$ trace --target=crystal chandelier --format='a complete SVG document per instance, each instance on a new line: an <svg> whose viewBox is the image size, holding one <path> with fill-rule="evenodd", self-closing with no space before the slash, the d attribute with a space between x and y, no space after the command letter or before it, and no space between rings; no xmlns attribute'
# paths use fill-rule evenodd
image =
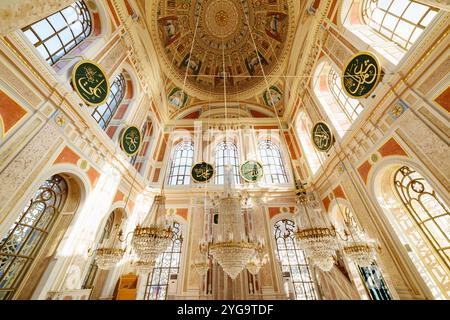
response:
<svg viewBox="0 0 450 320"><path fill-rule="evenodd" d="M251 259L257 254L258 250L263 244L261 241L256 241L247 235L245 225L243 214L243 210L249 210L247 198L244 199L244 206L242 206L242 198L231 190L233 185L230 166L226 166L224 174L225 178L224 188L224 194L217 197L214 202L219 212L219 218L211 240L200 244L200 251L207 252L222 268L227 275L234 279L244 270Z"/></svg>
<svg viewBox="0 0 450 320"><path fill-rule="evenodd" d="M366 267L370 266L375 259L376 253L375 247L371 244L367 242L362 242L356 243L356 242L348 246L344 246L343 251L346 256L351 260L361 267Z"/></svg>
<svg viewBox="0 0 450 320"><path fill-rule="evenodd" d="M125 253L125 250L116 248L100 248L96 250L94 259L99 269L104 270L109 270L113 268L116 264L118 264L123 257Z"/></svg>
<svg viewBox="0 0 450 320"><path fill-rule="evenodd" d="M265 265L268 261L268 256L264 251L264 246L260 246L257 251L258 251L256 255L247 263L246 267L249 272L253 275L257 275L264 264Z"/></svg>
<svg viewBox="0 0 450 320"><path fill-rule="evenodd" d="M256 249L256 245L253 243L242 241L229 241L225 242L220 242L210 245L210 252L213 257L222 267L225 272L234 280L238 275L246 266L248 262L255 254Z"/></svg>
<svg viewBox="0 0 450 320"><path fill-rule="evenodd" d="M324 271L330 271L334 264L334 257L335 253L338 248L338 243L335 229L328 220L315 197L313 193L307 193L302 184L298 189L297 195L298 197L298 217L297 230L295 234L298 245L304 251L306 256L310 259L312 263Z"/></svg>
<svg viewBox="0 0 450 320"><path fill-rule="evenodd" d="M358 265L362 267L366 267L372 264L376 257L376 249L375 242L370 240L366 240L367 237L364 231L358 229L358 227L346 224L347 229L344 230L344 235L338 232L337 233L341 239L342 247L342 251L345 256L350 260L354 262Z"/></svg>
<svg viewBox="0 0 450 320"><path fill-rule="evenodd" d="M155 261L147 261L139 260L134 263L134 264L138 273L146 274L151 273L154 267Z"/></svg>
<svg viewBox="0 0 450 320"><path fill-rule="evenodd" d="M197 260L191 265L197 272L200 276L205 276L207 273L209 269L209 262L205 260Z"/></svg>
<svg viewBox="0 0 450 320"><path fill-rule="evenodd" d="M171 227L171 219L166 219L165 200L163 196L156 196L153 204L148 216L151 220L150 224L144 227L137 225L133 233L133 236L131 244L139 260L146 262L152 262L156 261L157 257L165 251L170 244L173 234Z"/></svg>

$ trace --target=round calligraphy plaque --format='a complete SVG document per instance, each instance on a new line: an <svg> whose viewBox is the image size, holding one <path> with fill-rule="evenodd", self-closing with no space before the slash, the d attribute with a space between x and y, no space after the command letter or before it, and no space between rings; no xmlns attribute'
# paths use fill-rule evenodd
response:
<svg viewBox="0 0 450 320"><path fill-rule="evenodd" d="M320 121L314 125L311 133L311 137L313 144L318 151L323 152L327 152L330 150L333 145L335 141L333 134L330 127L327 123Z"/></svg>
<svg viewBox="0 0 450 320"><path fill-rule="evenodd" d="M72 84L74 89L82 100L89 106L98 106L104 104L108 97L110 92L109 80L105 72L99 65L92 61L88 60L83 60L75 65L72 72Z"/></svg>
<svg viewBox="0 0 450 320"><path fill-rule="evenodd" d="M380 64L376 56L370 52L362 51L351 57L344 67L341 82L342 80L342 86L344 90L349 97L358 99L365 98L371 94L375 89L379 82L381 77L381 69Z"/></svg>
<svg viewBox="0 0 450 320"><path fill-rule="evenodd" d="M191 172L191 176L195 182L208 182L214 175L214 169L212 165L208 163L204 162L200 162L202 163L198 163L193 166Z"/></svg>
<svg viewBox="0 0 450 320"><path fill-rule="evenodd" d="M129 126L123 131L121 136L120 139L120 145L122 150L129 156L133 156L138 152L142 142L142 138L140 130L137 127L133 126Z"/></svg>
<svg viewBox="0 0 450 320"><path fill-rule="evenodd" d="M240 172L243 179L248 182L256 182L260 180L263 177L264 173L262 165L259 162L250 160L242 164L240 168Z"/></svg>

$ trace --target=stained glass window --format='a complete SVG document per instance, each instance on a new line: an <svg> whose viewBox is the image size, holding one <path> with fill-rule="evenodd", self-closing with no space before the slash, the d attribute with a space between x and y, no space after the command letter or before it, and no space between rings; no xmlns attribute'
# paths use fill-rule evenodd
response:
<svg viewBox="0 0 450 320"><path fill-rule="evenodd" d="M284 219L277 222L274 227L275 238L277 247L278 256L281 264L282 272L289 272L292 280L295 292L296 300L316 300L317 298L314 286L314 282L311 273L310 267L303 251L299 249L294 238L295 224L292 220Z"/></svg>
<svg viewBox="0 0 450 320"><path fill-rule="evenodd" d="M370 266L366 267L358 267L359 271L364 283L367 290L372 300L393 300L382 275L376 263L374 261Z"/></svg>
<svg viewBox="0 0 450 320"><path fill-rule="evenodd" d="M55 175L44 182L24 209L10 229L0 242L0 300L8 299L12 298L23 279L40 250L42 245L46 239L64 205L67 195L67 185L64 179L60 175Z"/></svg>
<svg viewBox="0 0 450 320"><path fill-rule="evenodd" d="M224 184L225 178L225 166L231 166L231 171L235 184L240 184L239 163L238 151L235 144L231 142L221 142L216 146L215 161L215 184Z"/></svg>
<svg viewBox="0 0 450 320"><path fill-rule="evenodd" d="M170 275L179 274L179 268L181 255L182 239L181 227L180 224L175 222L172 229L173 233L172 242L166 250L157 260L154 268L148 278L144 300L165 300L167 297L167 293Z"/></svg>
<svg viewBox="0 0 450 320"><path fill-rule="evenodd" d="M433 19L438 12L438 9L426 4L408 0L365 0L363 7L363 18L366 24L378 33L389 40L394 42L406 50L409 50L410 48Z"/></svg>
<svg viewBox="0 0 450 320"><path fill-rule="evenodd" d="M53 14L22 29L27 39L31 42L46 61L51 65L55 64L59 60L71 50L78 45L90 35L92 30L92 23L90 14L84 1L77 1L71 5Z"/></svg>
<svg viewBox="0 0 450 320"><path fill-rule="evenodd" d="M403 166L395 173L394 180L395 189L401 201L418 227L420 228L422 236L426 238L432 247L449 269L450 267L450 215L449 208L437 194L428 182L417 172L407 166Z"/></svg>
<svg viewBox="0 0 450 320"><path fill-rule="evenodd" d="M102 105L95 108L92 114L93 117L104 131L106 129L114 116L123 99L125 95L126 87L126 83L123 74L119 74L112 83L110 87L110 93L106 103Z"/></svg>
<svg viewBox="0 0 450 320"><path fill-rule="evenodd" d="M288 181L286 171L282 159L281 153L279 147L270 140L266 140L259 143L259 149L264 171L265 181L268 183L287 183Z"/></svg>
<svg viewBox="0 0 450 320"><path fill-rule="evenodd" d="M177 144L174 151L172 163L169 176L169 185L185 185L190 183L190 179L191 169L193 164L194 146L192 142L188 141L184 141Z"/></svg>

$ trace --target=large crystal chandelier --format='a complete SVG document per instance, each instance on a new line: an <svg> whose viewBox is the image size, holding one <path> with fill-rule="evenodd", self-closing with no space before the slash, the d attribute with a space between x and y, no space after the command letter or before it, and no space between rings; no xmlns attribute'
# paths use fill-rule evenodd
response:
<svg viewBox="0 0 450 320"><path fill-rule="evenodd" d="M225 186L224 194L218 197L216 204L219 214L219 219L211 241L201 244L201 250L206 251L222 268L227 275L234 279L244 270L249 262L257 253L259 247L263 244L259 241L256 241L246 233L245 224L243 215L242 200L237 193L232 192L232 179L230 166L226 166L225 171Z"/></svg>
<svg viewBox="0 0 450 320"><path fill-rule="evenodd" d="M240 205L240 198L229 195L220 200L219 213L219 220L217 233L215 238L209 246L209 252L212 256L222 267L225 272L233 279L245 268L250 259L254 257L257 251L258 243L250 241L245 232L245 228Z"/></svg>
<svg viewBox="0 0 450 320"><path fill-rule="evenodd" d="M149 224L146 226L137 225L134 231L131 244L139 260L153 265L159 255L161 255L167 248L170 245L173 234L171 220L166 218L165 200L164 196L156 196L147 218L151 220Z"/></svg>
<svg viewBox="0 0 450 320"><path fill-rule="evenodd" d="M147 274L151 272L153 272L152 271L154 267L154 261L147 261L139 260L135 262L134 265L136 268L137 273Z"/></svg>
<svg viewBox="0 0 450 320"><path fill-rule="evenodd" d="M125 253L125 250L117 248L100 248L96 250L94 259L99 269L104 270L109 270L113 268L114 266L118 264L123 257Z"/></svg>
<svg viewBox="0 0 450 320"><path fill-rule="evenodd" d="M336 235L336 231L329 221L326 215L324 215L319 203L316 199L314 193L306 191L301 184L297 192L298 200L297 229L295 236L299 246L305 253L312 263L324 271L330 271L334 264L334 257L335 253L338 248L338 243Z"/></svg>
<svg viewBox="0 0 450 320"><path fill-rule="evenodd" d="M346 225L347 229L344 229L343 236L339 231L338 234L341 239L342 251L345 256L350 260L354 262L358 265L362 267L366 267L370 266L376 257L376 246L375 241L369 240L365 232L361 230L356 226Z"/></svg>
<svg viewBox="0 0 450 320"><path fill-rule="evenodd" d="M253 258L247 263L246 267L249 272L253 275L257 275L262 267L263 266L268 262L268 256L266 252L265 254L265 250L264 245L261 244L257 249L257 252Z"/></svg>

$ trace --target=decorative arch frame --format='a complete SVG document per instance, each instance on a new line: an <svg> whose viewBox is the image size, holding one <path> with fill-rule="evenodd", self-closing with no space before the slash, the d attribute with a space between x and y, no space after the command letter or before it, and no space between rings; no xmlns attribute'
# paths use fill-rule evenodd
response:
<svg viewBox="0 0 450 320"><path fill-rule="evenodd" d="M70 226L63 232L66 234L77 218L77 214L82 211L88 195L91 189L91 185L87 174L72 164L58 164L50 167L40 173L33 181L26 190L21 198L17 203L10 211L10 213L2 223L0 229L0 234L4 234L7 230L16 220L18 215L11 214L21 212L35 192L42 184L47 179L57 174L62 176L65 180L68 187L67 194L67 198L60 213L70 212L72 216ZM41 274L41 279L37 282L31 297L31 299L45 299L47 293L52 285L56 280L50 276L51 271L62 267L59 265L47 265ZM40 259L42 251L36 254L35 260L30 267L18 288L17 291L20 294L24 288L27 280L31 275L29 271L34 269L36 265L36 261ZM51 236L54 230L53 227L49 234L41 248L42 248L52 240ZM55 250L57 251L64 239L63 236Z"/></svg>
<svg viewBox="0 0 450 320"><path fill-rule="evenodd" d="M369 197L378 201L374 201L377 213L375 218L379 225L388 233L393 235L390 238L407 269L406 269L409 274L409 281L413 280L415 285L420 289L422 294L429 299L434 299L442 293L442 289L436 289L439 285L440 281L432 280L432 272L424 266L422 259L418 253L411 250L415 256L414 260L408 253L402 241L410 242L412 240L408 236L404 234L404 230L396 230L391 221L398 223L397 219L391 211L390 206L385 202L386 200L383 190L380 189L384 179L389 178L385 175L390 171L396 170L404 165L412 168L421 174L435 191L448 203L448 199L445 198L446 194L444 189L428 168L420 162L404 156L389 156L376 163L369 173L367 181L367 186ZM413 229L419 234L427 250L434 256L436 254L428 242L422 237L421 232L415 225ZM390 191L392 193L388 196L394 197L399 208L403 206L392 188L394 184L389 179ZM395 297L394 287L390 282L390 278L386 276L386 281ZM404 240L400 238L398 232L403 234ZM421 270L416 266L420 265ZM402 213L409 215L407 212ZM440 294L437 290L441 290ZM384 269L382 265L380 267ZM401 209L406 210L406 208Z"/></svg>

